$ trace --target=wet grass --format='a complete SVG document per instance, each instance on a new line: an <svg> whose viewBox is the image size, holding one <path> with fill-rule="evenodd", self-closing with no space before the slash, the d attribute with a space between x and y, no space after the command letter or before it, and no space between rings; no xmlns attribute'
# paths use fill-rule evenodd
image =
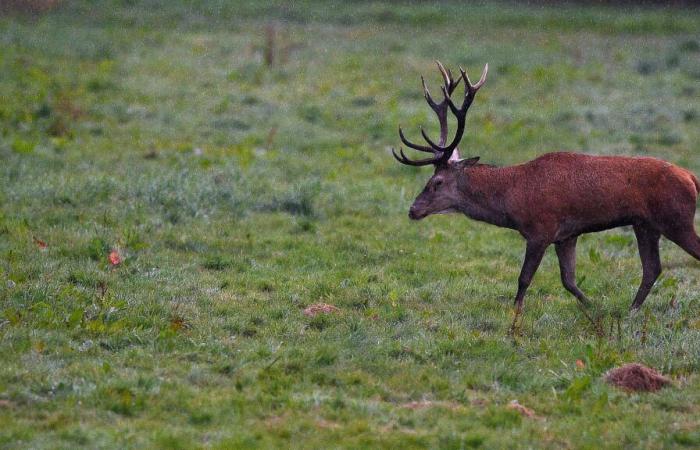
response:
<svg viewBox="0 0 700 450"><path fill-rule="evenodd" d="M451 215L409 224L405 212L430 172L398 165L389 154L399 122L414 134L421 123L436 131L420 93L420 74L437 84L433 59L477 73L489 61L492 73L471 110L462 152L495 164L516 164L548 151L567 149L599 154L655 155L700 173L699 140L700 14L692 10L494 5L342 3L165 2L157 1L68 1L47 15L0 17L0 447L371 447L510 448L514 447L637 448L697 447L700 410L700 266L673 244L662 240L663 275L639 315L626 314L641 276L634 234L624 229L584 237L579 244L579 285L595 302L594 313L607 333L601 339L560 285L555 255L549 251L527 296L523 337L514 341L506 336L524 243L516 234ZM653 394L628 394L604 385L600 375L615 365L635 361L655 367L674 379L674 386ZM308 318L302 310L315 302L336 305L340 311ZM536 412L533 419L507 407L513 399ZM113 250L123 259L117 266L109 261Z"/></svg>

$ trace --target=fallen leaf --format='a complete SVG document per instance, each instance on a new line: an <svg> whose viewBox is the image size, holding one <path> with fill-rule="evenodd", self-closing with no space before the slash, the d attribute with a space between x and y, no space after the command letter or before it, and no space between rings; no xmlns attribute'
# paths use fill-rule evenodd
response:
<svg viewBox="0 0 700 450"><path fill-rule="evenodd" d="M577 369L582 370L585 368L585 364L581 359L577 359L576 361L576 365Z"/></svg>
<svg viewBox="0 0 700 450"><path fill-rule="evenodd" d="M522 405L517 401L519 400L513 400L508 404L508 409L511 409L516 411L527 417L532 418L536 417L535 416L535 412L531 409Z"/></svg>
<svg viewBox="0 0 700 450"><path fill-rule="evenodd" d="M33 237L33 240L34 242L40 249L45 250L48 246L48 244L44 241L35 237Z"/></svg>
<svg viewBox="0 0 700 450"><path fill-rule="evenodd" d="M304 315L311 317L313 317L321 313L327 314L330 313L340 311L338 307L324 303L320 303L319 304L315 304L309 306L303 310Z"/></svg>
<svg viewBox="0 0 700 450"><path fill-rule="evenodd" d="M121 264L122 260L121 256L117 250L112 250L112 251L109 255L109 262L114 266Z"/></svg>
<svg viewBox="0 0 700 450"><path fill-rule="evenodd" d="M173 331L178 331L185 330L190 328L189 324L185 321L185 319L179 316L173 316L170 320L170 329Z"/></svg>

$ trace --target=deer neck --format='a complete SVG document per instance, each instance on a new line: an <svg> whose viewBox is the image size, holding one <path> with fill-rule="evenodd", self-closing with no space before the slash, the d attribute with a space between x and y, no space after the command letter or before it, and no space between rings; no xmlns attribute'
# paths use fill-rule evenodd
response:
<svg viewBox="0 0 700 450"><path fill-rule="evenodd" d="M459 210L472 219L503 227L513 228L513 224L506 210L505 194L509 183L504 173L500 168L480 164L475 166L465 169L460 187L461 201Z"/></svg>

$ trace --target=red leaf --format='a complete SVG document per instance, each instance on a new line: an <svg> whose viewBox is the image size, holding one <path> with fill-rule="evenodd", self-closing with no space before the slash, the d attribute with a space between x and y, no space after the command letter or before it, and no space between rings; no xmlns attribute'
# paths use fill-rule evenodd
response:
<svg viewBox="0 0 700 450"><path fill-rule="evenodd" d="M36 245L41 249L43 250L47 248L48 246L48 244L44 241L35 237L33 237L33 240Z"/></svg>
<svg viewBox="0 0 700 450"><path fill-rule="evenodd" d="M585 364L581 359L577 359L576 361L576 365L577 369L581 370L585 368Z"/></svg>
<svg viewBox="0 0 700 450"><path fill-rule="evenodd" d="M122 258L121 256L117 250L112 250L108 257L110 263L115 266L120 264L122 262Z"/></svg>

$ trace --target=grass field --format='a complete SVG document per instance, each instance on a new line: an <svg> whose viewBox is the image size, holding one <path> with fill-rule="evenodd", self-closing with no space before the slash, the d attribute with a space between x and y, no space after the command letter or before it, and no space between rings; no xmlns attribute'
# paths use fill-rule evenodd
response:
<svg viewBox="0 0 700 450"><path fill-rule="evenodd" d="M664 273L639 314L626 313L642 274L633 233L628 228L586 236L579 241L578 285L596 302L592 312L607 333L599 337L560 283L555 253L549 250L527 296L522 338L507 337L524 242L516 233L451 215L409 223L406 210L432 171L401 166L389 155L401 123L414 139L422 123L435 135L435 122L420 93L421 73L437 93L436 58L452 68L463 65L476 77L487 61L492 69L470 112L461 154L499 165L523 162L548 151L574 150L595 154L655 155L700 173L700 11L595 7L386 3L278 2L64 0L63 5L41 16L0 16L0 448L391 447L476 448L663 448L700 446L700 264L668 241L661 241ZM601 377L611 366L640 361L671 376L675 385L653 394L630 394L606 385ZM337 311L308 318L302 310L315 303L333 304ZM513 399L535 412L532 418L508 407ZM113 250L123 260L114 266L108 257Z"/></svg>

